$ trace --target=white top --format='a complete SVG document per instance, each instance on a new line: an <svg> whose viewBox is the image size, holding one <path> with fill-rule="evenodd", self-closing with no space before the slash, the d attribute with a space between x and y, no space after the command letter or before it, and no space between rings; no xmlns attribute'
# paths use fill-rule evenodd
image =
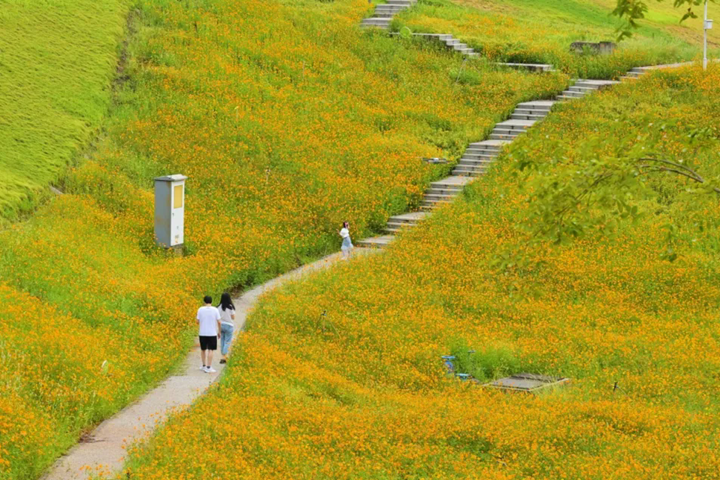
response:
<svg viewBox="0 0 720 480"><path fill-rule="evenodd" d="M343 239L348 237L350 234L349 235L349 230L348 228L344 228L340 230L340 235Z"/></svg>
<svg viewBox="0 0 720 480"><path fill-rule="evenodd" d="M217 325L217 321L221 319L220 313L216 307L210 306L203 306L198 309L197 316L197 320L199 324L199 336L217 336L218 332Z"/></svg>
<svg viewBox="0 0 720 480"><path fill-rule="evenodd" d="M236 311L232 308L228 308L227 310L223 310L222 306L217 307L221 317L221 322L222 324L226 324L234 326L234 322L232 317L234 316L235 312Z"/></svg>

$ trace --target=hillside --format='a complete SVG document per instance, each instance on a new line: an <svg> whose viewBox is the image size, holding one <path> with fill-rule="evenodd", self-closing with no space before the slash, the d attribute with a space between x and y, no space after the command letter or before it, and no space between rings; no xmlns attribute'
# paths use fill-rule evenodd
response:
<svg viewBox="0 0 720 480"><path fill-rule="evenodd" d="M0 37L13 71L0 82L12 128L0 142L8 142L10 181L2 183L10 201L0 236L0 394L0 480L35 478L86 431L162 380L186 353L195 335L194 312L202 296L256 284L337 249L337 230L342 220L351 220L355 238L380 230L389 216L415 208L429 182L448 173L469 142L481 139L521 101L551 97L566 87L574 67L540 75L498 68L483 60L470 62L426 42L358 28L373 7L365 0L142 0L112 3L75 0L62 3L11 2L0 18L21 25L14 33L36 30L50 52L40 75L26 67L34 36ZM520 239L514 228L525 199L508 161L469 191L467 199L448 209L381 258L352 264L275 296L260 309L228 376L208 400L175 421L134 462L138 478L176 478L199 475L202 469L179 471L196 439L189 437L203 409L221 405L244 408L243 417L212 426L248 451L236 456L236 444L219 442L213 454L219 472L326 477L359 476L457 476L505 472L484 464L498 439L472 436L481 416L465 422L474 405L508 406L508 420L518 415L511 400L461 388L443 377L436 357L464 341L477 348L485 334L473 309L506 308L511 318L522 318L531 306L506 303L534 281L561 281L545 271L485 277L496 250L483 245L505 231ZM713 134L699 139L698 153L711 159L716 140L714 103L717 72L707 77L693 72L647 81L645 89L628 86L596 100L565 108L557 121L572 129L577 115L592 116L614 101L612 109L655 116L659 98L678 115L676 143L680 146L685 120ZM175 257L153 243L153 177L173 173L188 174L184 255ZM617 412L641 411L617 429L647 428L641 415L678 415L703 449L717 424L704 413L715 408L696 381L685 398L671 388L654 414L645 397L619 406ZM490 347L511 350L522 363L569 375L593 388L568 395L568 412L579 404L591 418L597 404L583 404L584 396L597 399L605 378L570 360L584 358L572 348L563 359L530 349L497 324ZM546 135L557 135L554 148L576 149L571 139L612 135L615 117L609 116L589 130L553 132L550 123L517 147L542 152ZM681 43L645 42L633 60L674 58L695 48ZM707 352L715 330L687 292L674 302L652 308L697 309ZM306 325L322 305L343 334L338 338L320 335ZM685 256L668 267L647 249L648 274L680 275ZM65 194L45 201L40 192L61 177ZM520 400L539 420L556 418L539 407L541 403ZM608 432L608 449L591 450L605 461L611 449L626 447ZM453 311L452 286L462 287L467 302ZM123 78L109 89L122 47ZM709 248L702 237L688 247L687 257ZM697 273L711 279L711 260L698 260ZM510 477L534 462L528 457L512 466ZM430 165L422 157L449 158L450 165ZM704 297L713 300L712 282L700 282ZM657 464L658 472L674 472L672 459ZM710 370L697 373L706 385L714 386ZM602 71L607 59L593 58L587 64ZM678 361L668 354L660 359L678 371ZM610 354L601 365L626 365ZM483 280L491 287L480 296L475 283ZM26 86L37 97L14 95ZM613 285L612 271L597 281ZM549 252L551 261L574 261ZM444 320L452 328L434 335ZM626 268L638 267L628 252ZM514 450L499 457L510 464ZM318 301L318 287L329 292ZM516 434L528 434L518 422ZM459 335L467 326L474 335Z"/></svg>
<svg viewBox="0 0 720 480"><path fill-rule="evenodd" d="M718 378L717 267L719 218L716 193L690 192L692 185L675 176L652 177L649 191L634 200L651 212L635 221L619 219L614 235L590 234L566 245L528 244L524 224L535 207L531 202L541 176L560 182L594 159L623 148L630 151L639 137L646 148L674 160L683 159L709 179L719 175L720 68L706 74L695 68L655 75L562 107L512 145L491 173L469 187L464 198L437 212L426 224L407 232L384 254L358 260L270 294L250 319L251 326L232 360L229 374L215 390L189 411L179 414L136 454L127 472L137 479L216 476L236 478L712 478L718 470ZM528 372L570 377L572 386L538 396L498 393L447 376L440 356L452 353L471 361L471 373L485 381L502 374ZM674 246L679 256L673 263L663 258L669 224L677 229ZM519 251L527 251L530 261L514 265L504 261ZM213 445L203 462L188 460L204 445ZM527 173L520 173L519 166L530 160L541 165ZM323 312L335 329L319 329L318 319ZM704 131L688 151L688 133Z"/></svg>
<svg viewBox="0 0 720 480"><path fill-rule="evenodd" d="M49 196L48 184L55 182L63 176L66 169L89 144L98 131L111 103L111 83L115 72L129 4L128 0L73 0L65 2L10 1L3 2L0 14L0 49L3 53L0 63L0 192L0 227L31 211L39 201Z"/></svg>
<svg viewBox="0 0 720 480"><path fill-rule="evenodd" d="M530 2L519 0L426 0L397 16L393 23L394 30L408 29L419 32L451 33L488 58L513 62L548 63L556 66L572 76L583 78L618 78L632 67L692 60L702 53L702 22L693 18L679 25L681 13L672 7L672 2L653 4L647 16L631 39L620 43L616 52L610 56L578 56L569 51L570 44L576 41L614 41L617 36L617 27L622 23L610 14L617 3L613 0L537 0ZM720 34L715 30L710 30L710 48L717 52L720 45ZM720 7L712 4L710 13L719 16Z"/></svg>
<svg viewBox="0 0 720 480"><path fill-rule="evenodd" d="M424 164L420 157L441 156L456 159L468 141L483 136L521 100L550 96L564 87L568 78L561 74L539 76L478 66L475 82L455 82L463 60L414 42L401 42L357 27L369 6L364 2L242 2L228 1L185 3L159 0L137 3L135 34L129 45L125 81L115 93L113 115L102 122L106 132L89 159L66 175L65 194L39 208L31 218L0 233L0 272L3 300L0 311L3 352L15 353L0 356L0 381L11 387L0 390L0 460L5 467L0 478L31 479L77 439L82 431L119 409L166 375L186 352L194 334L193 312L201 295L259 282L337 248L335 244L339 222L349 217L358 235L384 224L387 217L416 203L426 184L449 167ZM172 172L189 175L186 220L186 256L173 258L153 245L152 177Z"/></svg>

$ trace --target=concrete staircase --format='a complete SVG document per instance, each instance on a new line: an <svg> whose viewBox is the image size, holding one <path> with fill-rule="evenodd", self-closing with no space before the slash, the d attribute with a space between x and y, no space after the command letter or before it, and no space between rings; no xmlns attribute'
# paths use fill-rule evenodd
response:
<svg viewBox="0 0 720 480"><path fill-rule="evenodd" d="M476 58L480 57L480 53L454 37L452 34L439 34L413 33L413 36L437 41L444 45L451 50L469 58ZM554 67L549 64L509 63L498 62L494 64L496 65L509 68L537 72L546 72L553 71Z"/></svg>
<svg viewBox="0 0 720 480"><path fill-rule="evenodd" d="M579 80L553 100L528 101L518 104L508 120L498 123L487 140L469 144L463 155L449 177L431 183L422 200L419 211L407 213L390 217L385 230L385 235L363 239L355 243L357 247L383 248L392 242L396 233L404 228L412 228L430 215L432 209L452 201L460 194L466 185L485 173L504 147L549 114L555 103L573 100L620 82L599 80Z"/></svg>
<svg viewBox="0 0 720 480"><path fill-rule="evenodd" d="M578 99L597 91L619 83L618 81L580 79L553 100L528 101L518 104L508 120L498 123L486 140L470 144L449 177L431 183L420 205L420 210L390 217L385 228L385 235L363 239L356 242L357 247L382 248L393 242L396 233L405 228L413 228L430 215L433 208L453 201L474 178L484 174L504 147L549 114L554 104ZM387 4L377 6L374 17L364 19L361 26L388 28L395 14L415 4L417 0L388 0ZM448 48L469 58L480 57L479 53L449 34L428 34L418 33L413 35L439 41ZM512 68L541 72L553 71L553 66L544 64L500 63L496 65ZM678 67L687 64L675 64L633 68L623 79L635 79L654 69Z"/></svg>
<svg viewBox="0 0 720 480"><path fill-rule="evenodd" d="M575 81L575 83L557 97L557 100L562 101L577 99L601 89L620 83L619 81L607 80L581 80L583 79Z"/></svg>
<svg viewBox="0 0 720 480"><path fill-rule="evenodd" d="M412 6L418 1L416 0L387 0L387 3L377 5L373 16L362 20L361 27L372 27L384 29L388 29L395 14Z"/></svg>

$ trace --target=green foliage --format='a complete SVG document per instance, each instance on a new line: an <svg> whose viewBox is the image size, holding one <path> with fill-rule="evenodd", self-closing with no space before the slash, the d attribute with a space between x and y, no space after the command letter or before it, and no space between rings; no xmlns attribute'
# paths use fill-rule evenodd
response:
<svg viewBox="0 0 720 480"><path fill-rule="evenodd" d="M36 206L37 202L49 194L47 186L60 178L66 168L95 136L111 102L111 82L130 0L72 0L60 2L5 0L0 8L0 48L2 52L0 63L0 159L0 222L16 219Z"/></svg>
<svg viewBox="0 0 720 480"><path fill-rule="evenodd" d="M466 340L460 339L453 342L450 349L451 355L455 356L455 362L457 373L467 373L481 382L486 382L521 372L521 363L516 349L509 345L503 344L496 344L484 345L480 348L469 346Z"/></svg>
<svg viewBox="0 0 720 480"><path fill-rule="evenodd" d="M528 207L524 216L524 224L532 239L546 239L560 243L594 234L613 235L644 217L653 217L666 224L668 251L662 255L672 262L678 257L673 246L676 227L692 220L679 213L687 202L711 202L717 200L720 172L716 156L719 138L716 123L719 114L715 91L704 88L703 83L717 78L718 68L713 68L707 75L660 72L636 85L616 87L609 93L586 99L587 107L582 117L574 118L564 115L552 116L539 132L532 132L512 146L510 156L528 196ZM581 138L581 142L567 140L567 131ZM542 130L566 134L543 134ZM601 127L607 134L598 136Z"/></svg>
<svg viewBox="0 0 720 480"><path fill-rule="evenodd" d="M622 40L631 37L633 33L639 26L638 20L645 18L648 11L648 7L646 2L641 0L617 0L617 4L612 14L627 21L618 27L618 40ZM674 8L688 6L688 8L679 21L682 22L690 18L699 18L693 8L703 4L708 0L673 0ZM657 0L658 3L664 0ZM717 0L710 0L714 2Z"/></svg>

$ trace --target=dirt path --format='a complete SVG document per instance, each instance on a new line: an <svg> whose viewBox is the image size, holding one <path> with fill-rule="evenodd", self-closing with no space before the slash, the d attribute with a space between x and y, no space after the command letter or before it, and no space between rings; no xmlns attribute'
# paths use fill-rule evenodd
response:
<svg viewBox="0 0 720 480"><path fill-rule="evenodd" d="M219 371L214 374L208 374L199 370L200 361L199 348L197 344L188 354L178 372L168 377L157 387L146 394L137 401L102 423L88 436L59 459L43 478L45 480L85 480L102 473L109 474L120 471L125 461L126 447L151 432L175 409L187 407L221 376L225 365L218 365L219 355L214 360L214 367ZM242 330L248 315L264 293L289 281L297 279L309 273L327 268L340 260L342 254L334 254L278 277L246 292L234 301L237 310L236 317L237 331ZM356 256L364 255L378 250L356 249Z"/></svg>

